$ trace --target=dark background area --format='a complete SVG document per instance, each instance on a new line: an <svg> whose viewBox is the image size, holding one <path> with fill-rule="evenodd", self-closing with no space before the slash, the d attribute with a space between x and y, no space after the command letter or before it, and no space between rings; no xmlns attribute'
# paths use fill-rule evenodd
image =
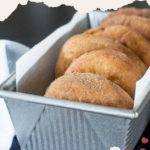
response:
<svg viewBox="0 0 150 150"><path fill-rule="evenodd" d="M4 22L0 22L0 39L7 39L16 41L24 44L30 47L31 47L42 40L43 39L53 31L57 28L64 24L66 24L72 17L75 12L75 10L71 7L67 7L63 5L59 7L55 8L50 8L45 5L42 3L36 3L28 2L27 6L23 6L19 5L15 11L10 15L8 19L7 18Z"/></svg>
<svg viewBox="0 0 150 150"><path fill-rule="evenodd" d="M15 11L9 16L10 17L3 22L0 22L0 39L7 39L19 42L31 47L38 43L39 42L47 36L57 28L64 24L65 24L71 19L73 15L76 11L73 7L70 7L62 5L62 6L55 8L50 8L46 6L42 3L36 3L28 2L27 6L23 6L19 5ZM146 144L142 144L140 139L135 149L136 150L140 150L140 148L145 148L148 150L150 150L150 142ZM145 2L135 2L127 6L135 6L141 8L147 8L148 4L144 1ZM20 150L20 148L16 136L13 141L11 150ZM150 124L149 124L146 129L142 136L143 136L150 139Z"/></svg>

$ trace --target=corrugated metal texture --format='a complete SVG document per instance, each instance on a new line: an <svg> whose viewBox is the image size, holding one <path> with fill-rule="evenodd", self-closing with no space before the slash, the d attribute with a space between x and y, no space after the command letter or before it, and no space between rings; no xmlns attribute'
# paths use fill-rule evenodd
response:
<svg viewBox="0 0 150 150"><path fill-rule="evenodd" d="M25 145L27 142L29 135L30 137L31 132L35 126L35 124L39 119L40 115L43 111L44 107L45 106L40 104L34 103L28 103L23 101L19 101L16 99L11 98L9 99L5 99L6 104L13 123L17 137L18 140L20 145Z"/></svg>
<svg viewBox="0 0 150 150"><path fill-rule="evenodd" d="M111 147L116 146L122 148L120 149L124 149L125 147L125 143L127 130L129 127L130 119L119 117L112 116L108 115L99 114L87 112L86 111L85 115L88 121L91 128L93 128L94 131L99 139L101 139L101 146L103 143L104 149L105 150L109 150L110 148Z"/></svg>
<svg viewBox="0 0 150 150"><path fill-rule="evenodd" d="M104 150L105 150L105 148L94 131L89 124L82 111L75 110L51 106L46 106L46 108L37 124L32 133L25 148L21 148L27 150L97 150L100 148Z"/></svg>
<svg viewBox="0 0 150 150"><path fill-rule="evenodd" d="M125 148L131 148L132 147L133 149L133 143L135 143L135 137L137 137L133 134L136 134L135 131L132 131L136 129L135 128L136 120L135 119L133 120L129 123L129 127L127 131L127 134L125 144Z"/></svg>
<svg viewBox="0 0 150 150"><path fill-rule="evenodd" d="M149 118L150 110L150 103L149 103L145 106L145 110L144 108L142 112L138 117L138 118L131 120L128 131L127 136L126 143L126 147L131 148L129 149L133 149L136 144L141 136L144 130L146 125L149 121L150 117Z"/></svg>
<svg viewBox="0 0 150 150"><path fill-rule="evenodd" d="M107 150L112 146L118 146L122 149L126 148L125 143L124 145L125 141L126 137L125 137L128 127L129 129L129 124L130 120L128 119L116 118L112 118L112 116L103 116L103 117L99 114L92 113L76 110L51 106L46 106L46 107L35 127L34 130L33 130L25 148L21 148L24 150L96 150L100 149ZM107 126L111 126L111 130L107 130ZM111 123L108 124L107 121ZM119 123L122 122L122 124Z"/></svg>

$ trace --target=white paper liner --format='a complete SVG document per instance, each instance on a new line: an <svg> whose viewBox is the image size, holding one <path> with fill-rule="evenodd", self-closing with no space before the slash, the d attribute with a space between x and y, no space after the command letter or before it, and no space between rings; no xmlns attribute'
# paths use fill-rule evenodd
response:
<svg viewBox="0 0 150 150"><path fill-rule="evenodd" d="M142 78L136 82L136 88L135 92L134 107L132 107L136 110L140 105L143 101L144 99L150 91L150 66Z"/></svg>

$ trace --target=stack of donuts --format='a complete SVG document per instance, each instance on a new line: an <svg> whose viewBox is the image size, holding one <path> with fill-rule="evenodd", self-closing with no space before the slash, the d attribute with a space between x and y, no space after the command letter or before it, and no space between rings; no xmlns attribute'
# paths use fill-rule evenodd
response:
<svg viewBox="0 0 150 150"><path fill-rule="evenodd" d="M87 30L83 33L75 35L68 39L63 46L60 52L56 65L55 76L56 78L49 86L46 91L45 96L55 98L75 101L94 104L114 107L128 109L132 109L133 107L136 83L144 74L150 64L150 10L148 9L126 8L122 8L118 10L113 12L109 16L104 19L100 25L96 28Z"/></svg>

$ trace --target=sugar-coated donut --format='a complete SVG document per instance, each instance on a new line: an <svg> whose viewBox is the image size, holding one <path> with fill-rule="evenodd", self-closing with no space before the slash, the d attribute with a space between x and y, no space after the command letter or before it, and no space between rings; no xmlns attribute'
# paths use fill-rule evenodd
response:
<svg viewBox="0 0 150 150"><path fill-rule="evenodd" d="M57 61L55 72L55 77L59 77L59 76L63 75L66 70L72 62L73 61L80 56L85 53L88 52L99 49L98 50L106 48L111 48L111 49L125 53L133 62L139 70L140 74L144 74L147 68L145 65L138 56L135 55L130 49L126 47L117 40L115 40L108 38L100 36L96 36L88 34L79 34L73 36L69 39L66 41L61 50Z"/></svg>
<svg viewBox="0 0 150 150"><path fill-rule="evenodd" d="M130 15L132 16L122 15L115 15L111 17L108 17L107 19L107 17L103 20L101 24L102 26L115 25L121 25L129 27L132 29L133 29L138 32L142 35L149 40L150 40L150 19L145 18L137 16L134 16Z"/></svg>
<svg viewBox="0 0 150 150"><path fill-rule="evenodd" d="M115 15L122 15L120 14L125 15L132 16L130 15L145 17L146 18L150 18L150 9L139 9L135 7L127 7L125 8L121 8L116 11L114 11L107 17L111 17Z"/></svg>
<svg viewBox="0 0 150 150"><path fill-rule="evenodd" d="M86 31L87 34L91 34L99 36L102 36L110 38L117 40L118 40L126 46L132 50L133 50L134 53L141 58L146 65L150 66L150 42L144 38L141 34L127 27L120 25L115 25L111 26L105 26L107 27L100 26L94 29L90 29Z"/></svg>
<svg viewBox="0 0 150 150"><path fill-rule="evenodd" d="M125 54L118 51L110 50L111 49L105 50L107 49L103 50L100 50L94 51L87 53L84 54L75 60L68 68L65 73L66 74L74 73L75 72L79 72L83 73L84 72L88 72L97 74L101 75L117 84L122 88L133 98L134 98L136 83L136 81L140 79L143 76L139 74L136 67L134 66L132 62Z"/></svg>
<svg viewBox="0 0 150 150"><path fill-rule="evenodd" d="M53 81L46 91L45 96L48 97L56 98L61 99L76 101L80 102L89 103L101 105L116 107L120 108L131 109L133 108L133 99L122 89L117 85L101 76L90 73L72 73L74 74L70 74L62 76Z"/></svg>

